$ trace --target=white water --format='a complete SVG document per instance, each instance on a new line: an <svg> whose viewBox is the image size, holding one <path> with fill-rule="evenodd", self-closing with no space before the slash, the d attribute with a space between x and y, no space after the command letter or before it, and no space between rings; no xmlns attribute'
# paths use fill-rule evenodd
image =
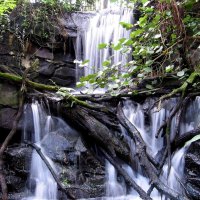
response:
<svg viewBox="0 0 200 200"><path fill-rule="evenodd" d="M131 123L133 123L140 132L144 140L148 147L148 152L155 157L158 151L162 149L164 142L162 138L155 139L155 135L158 129L163 122L169 115L169 111L173 108L177 101L176 99L172 99L165 102L165 106L158 112L156 112L156 108L153 108L150 112L148 120L150 120L150 125L145 123L145 115L143 107L145 107L145 103L141 105L128 100L124 102L124 113ZM184 154L188 147L189 146L185 146L177 151L172 155L171 166L170 172L168 176L168 167L167 163L164 165L163 170L160 176L161 180L172 189L180 193L184 193L184 185L179 184L181 183L184 184L184 167L185 163ZM132 190L127 193L126 186L117 180L117 173L113 166L108 162L106 170L108 175L108 180L107 185L111 184L114 187L107 187L107 197L104 199L109 200L111 199L116 200L141 200L136 191ZM200 113L200 99L198 96L194 102L190 104L185 113L182 122L181 121L180 134L181 134L191 130L199 126L200 122L199 111ZM142 172L140 170L134 171L128 166L124 166L124 168L128 173L141 188L146 191L150 188L149 179L143 176ZM151 194L152 200L163 200L167 198L160 195L158 191L155 188ZM173 119L171 129L171 135L175 129L176 121L176 115Z"/></svg>
<svg viewBox="0 0 200 200"><path fill-rule="evenodd" d="M30 180L31 190L34 190L33 195L32 193L29 197L22 199L25 200L56 200L57 198L57 184L54 179L52 175L46 165L38 154L35 150L33 150L31 164L30 176ZM37 102L31 105L33 116L34 132L32 140L33 144L34 143L39 147L51 166L52 166L55 172L56 170L53 163L49 157L45 155L45 152L40 143L41 140L44 135L49 133L51 128L51 116L46 116L44 111ZM45 128L43 129L43 125ZM42 135L43 130L44 131L44 132ZM33 186L31 186L34 185L34 189Z"/></svg>
<svg viewBox="0 0 200 200"><path fill-rule="evenodd" d="M90 18L88 27L86 31L78 33L78 38L76 54L77 54L77 59L81 59L81 52L83 48L83 61L84 60L89 60L89 65L84 67L84 74L86 75L96 73L103 69L102 65L103 61L108 60L106 59L111 59L113 63L119 64L119 68L125 64L129 58L121 53L120 51L114 51L110 48L106 48L101 50L98 49L98 44L105 43L109 45L114 44L116 45L119 39L124 38L129 38L130 31L128 31L118 24L121 22L132 23L133 21L132 15L132 11L128 9L117 9L113 10L109 9L101 10ZM84 48L80 47L83 45Z"/></svg>

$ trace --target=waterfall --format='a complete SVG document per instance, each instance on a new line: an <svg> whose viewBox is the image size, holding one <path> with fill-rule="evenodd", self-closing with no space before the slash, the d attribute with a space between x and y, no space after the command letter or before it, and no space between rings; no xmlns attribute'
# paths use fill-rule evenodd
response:
<svg viewBox="0 0 200 200"><path fill-rule="evenodd" d="M30 191L34 191L29 197L22 199L25 200L56 200L57 198L57 184L54 179L52 175L44 162L36 151L37 150L33 150L31 163L30 176L29 183ZM42 154L45 156L49 163L55 171L56 171L55 167L51 159L45 154L45 150L43 148L41 144L41 141L44 136L50 132L52 123L51 116L47 116L42 108L37 101L31 105L31 106L33 117L34 132L32 136L32 142L36 144L41 150Z"/></svg>
<svg viewBox="0 0 200 200"><path fill-rule="evenodd" d="M120 11L118 7L118 10L113 10L109 9L101 10L95 14L91 14L90 20L89 20L87 29L84 31L80 30L78 34L78 40L76 49L77 59L81 59L81 55L80 51L83 51L83 55L82 60L89 60L88 65L84 67L84 74L86 75L96 73L103 69L102 64L104 60L111 59L112 62L120 66L124 66L122 65L128 62L130 56L124 55L119 51L113 51L110 47L103 49L99 50L98 45L103 43L109 45L114 44L116 45L119 39L124 38L129 38L130 31L128 31L119 24L120 22L133 23L133 15L131 10L124 8L120 9Z"/></svg>
<svg viewBox="0 0 200 200"><path fill-rule="evenodd" d="M148 99L142 104L137 103L130 100L124 101L124 105L123 110L126 116L129 120L140 132L143 139L147 145L147 150L152 156L156 158L164 146L164 139L160 137L161 138L156 138L155 135L158 129L165 120L169 117L169 113L179 100L175 98L169 99L171 100L166 100L163 104L163 108L158 111L156 107L152 108L150 111L147 109L147 105L151 105L155 102ZM185 162L184 155L188 147L189 146L185 146L173 153L171 160L171 167L168 171L168 164L166 163L160 176L161 181L172 189L180 193L184 193L184 168ZM106 200L114 199L117 200L140 200L140 198L136 191L132 190L127 192L126 186L123 182L119 182L117 176L117 172L111 164L106 164L106 171L108 175L107 185L111 185L112 187L107 188L107 196ZM193 129L197 128L200 124L199 114L200 110L200 97L196 97L196 99L191 103L189 105L182 119L180 127L180 134L182 134ZM129 175L144 191L147 191L150 187L148 178L146 178L140 168L134 171L129 166L125 165L123 167ZM160 194L155 188L151 194L152 200L159 200L170 199ZM172 135L171 140L175 139L174 138L174 134L176 123L176 116L173 116L170 134ZM132 150L134 152L134 145Z"/></svg>

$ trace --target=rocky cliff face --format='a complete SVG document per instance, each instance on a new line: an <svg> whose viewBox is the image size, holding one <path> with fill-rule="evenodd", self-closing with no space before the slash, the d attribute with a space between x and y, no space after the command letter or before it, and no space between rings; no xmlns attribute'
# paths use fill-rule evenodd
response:
<svg viewBox="0 0 200 200"><path fill-rule="evenodd" d="M33 33L25 37L22 33L25 31L23 23L23 16L19 15L20 8L16 8L10 16L11 24L10 31L5 33L0 40L0 59L1 71L10 72L15 72L22 75L24 69L30 66L35 59L39 59L39 65L38 69L31 72L29 78L35 81L47 84L56 84L61 86L74 87L75 85L77 73L76 66L74 62L77 56L77 38L80 33L87 28L88 20L94 14L88 13L83 13L79 12L75 13L66 13L59 17L57 19L53 27L48 24L43 24L37 23ZM19 33L12 33L15 29L17 25ZM78 55L79 59L83 56L82 55ZM79 45L82 49L81 45Z"/></svg>

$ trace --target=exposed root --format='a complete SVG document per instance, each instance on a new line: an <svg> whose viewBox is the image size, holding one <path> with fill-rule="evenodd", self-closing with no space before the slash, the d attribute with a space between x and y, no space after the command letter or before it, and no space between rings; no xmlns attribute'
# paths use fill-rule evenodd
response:
<svg viewBox="0 0 200 200"><path fill-rule="evenodd" d="M166 130L169 130L171 122L176 113L177 113L182 105L183 102L182 99L181 99L174 109L173 109L168 118L159 128L156 134L156 138L158 138L159 135L164 128L166 128ZM165 132L163 132L162 137L165 135Z"/></svg>
<svg viewBox="0 0 200 200"><path fill-rule="evenodd" d="M186 132L177 138L175 140L172 144L172 148L174 152L177 148L178 148L183 146L186 142L194 137L199 134L200 134L200 127L196 128L196 129Z"/></svg>
<svg viewBox="0 0 200 200"><path fill-rule="evenodd" d="M39 147L35 144L27 142L24 143L27 144L33 148L34 149L35 149L38 154L44 162L47 167L52 175L60 190L64 192L70 199L75 199L75 197L67 190L66 189L61 183L53 169L44 155Z"/></svg>
<svg viewBox="0 0 200 200"><path fill-rule="evenodd" d="M176 192L172 189L165 185L158 177L157 173L158 173L154 166L150 163L146 153L146 144L144 147L144 142L141 137L140 134L140 133L134 125L127 119L122 110L122 112L119 112L118 117L120 122L126 129L129 133L129 134L134 135L135 142L137 155L139 159L141 167L143 168L150 180L153 186L157 188L157 190L169 197L173 200L187 200L189 199L185 196ZM134 132L131 130L135 130Z"/></svg>
<svg viewBox="0 0 200 200"><path fill-rule="evenodd" d="M127 183L137 191L141 198L141 199L146 200L151 200L153 199L149 196L147 194L142 188L138 186L132 178L130 178L130 177L126 171L118 164L116 164L117 162L103 150L101 148L101 150L105 156L108 161L115 167L119 174L121 174L124 178Z"/></svg>

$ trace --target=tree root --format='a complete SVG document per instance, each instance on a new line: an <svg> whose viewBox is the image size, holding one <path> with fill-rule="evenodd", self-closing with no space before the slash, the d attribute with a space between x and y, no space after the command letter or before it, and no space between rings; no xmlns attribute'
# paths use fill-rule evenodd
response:
<svg viewBox="0 0 200 200"><path fill-rule="evenodd" d="M160 137L159 136L159 135L164 128L166 128L167 131L169 131L172 119L174 117L181 107L183 102L182 97L180 101L172 111L167 119L159 128L156 134L156 138ZM163 131L162 137L164 136L165 132Z"/></svg>
<svg viewBox="0 0 200 200"><path fill-rule="evenodd" d="M182 115L184 112L189 101L192 97L200 95L200 93L198 92L194 93L187 94L189 95L183 100L180 110L179 108L179 113L178 113L176 126L175 131L175 140L178 135L179 137L179 132L180 126Z"/></svg>
<svg viewBox="0 0 200 200"><path fill-rule="evenodd" d="M150 179L152 183L153 186L157 188L157 190L169 197L173 200L187 200L189 199L185 196L176 192L167 186L158 178L157 174L157 170L155 170L155 169L149 161L146 152L146 146L144 146L144 142L141 137L140 134L140 133L137 129L126 117L123 112L123 109L122 112L119 113L118 116L120 122L126 129L131 135L134 135L136 148L137 155L139 159L141 167L144 169L147 175ZM133 134L132 130L135 130Z"/></svg>
<svg viewBox="0 0 200 200"><path fill-rule="evenodd" d="M121 174L124 178L127 183L137 191L141 198L141 199L146 200L151 200L153 199L149 196L147 194L142 188L138 186L132 178L130 178L130 177L126 171L118 164L115 163L117 163L115 159L114 159L110 156L102 149L101 150L105 156L106 159L115 167L119 174Z"/></svg>
<svg viewBox="0 0 200 200"><path fill-rule="evenodd" d="M44 162L48 169L52 175L58 186L60 190L64 192L70 199L75 199L75 198L61 183L53 169L44 155L41 150L36 144L25 141L24 143L36 150L36 151L41 158Z"/></svg>
<svg viewBox="0 0 200 200"><path fill-rule="evenodd" d="M196 129L186 132L174 140L174 141L171 146L172 146L173 151L174 151L178 148L183 146L186 142L194 137L199 134L200 134L200 127L196 128Z"/></svg>

